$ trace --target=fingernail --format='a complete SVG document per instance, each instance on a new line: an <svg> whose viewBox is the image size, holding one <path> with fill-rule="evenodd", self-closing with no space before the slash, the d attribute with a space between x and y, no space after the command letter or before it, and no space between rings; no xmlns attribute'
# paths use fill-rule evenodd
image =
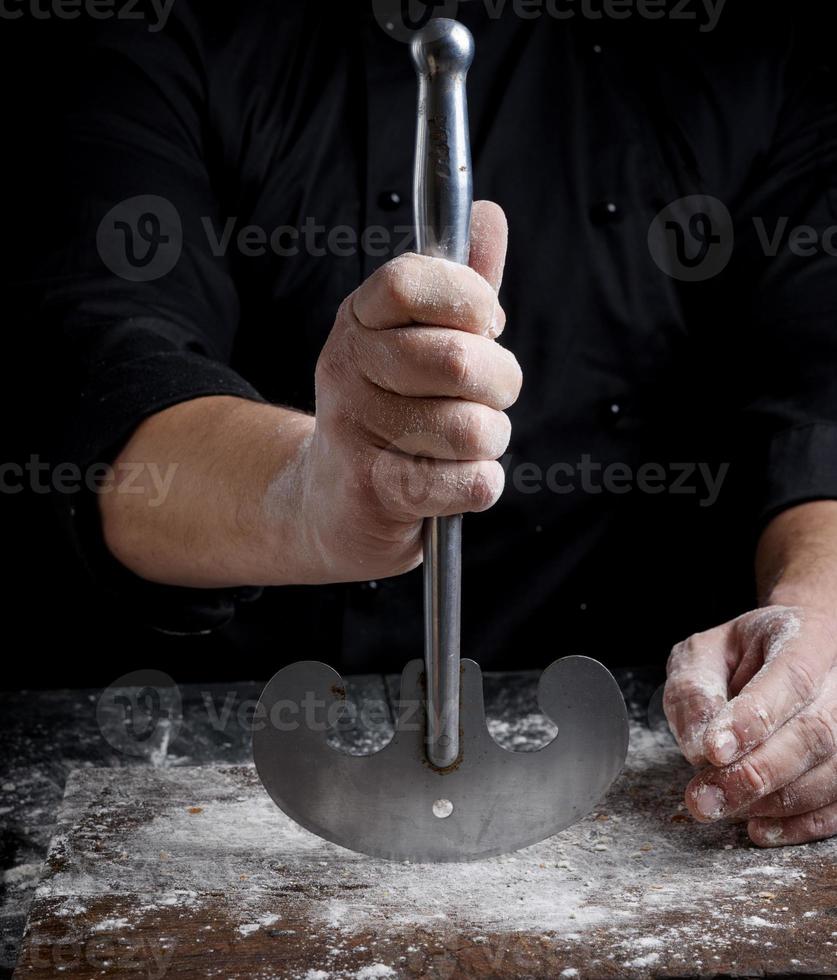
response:
<svg viewBox="0 0 837 980"><path fill-rule="evenodd" d="M727 765L733 762L740 753L740 748L738 740L734 734L729 730L723 730L711 738L710 742L713 754L718 761L723 765Z"/></svg>
<svg viewBox="0 0 837 980"><path fill-rule="evenodd" d="M695 807L699 815L709 821L716 821L722 818L726 805L726 797L722 790L716 785L709 783L705 783L700 787L695 795Z"/></svg>

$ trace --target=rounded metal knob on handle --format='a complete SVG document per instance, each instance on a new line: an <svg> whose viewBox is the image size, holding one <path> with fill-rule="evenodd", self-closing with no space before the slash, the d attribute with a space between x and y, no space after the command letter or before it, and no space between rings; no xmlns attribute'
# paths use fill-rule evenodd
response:
<svg viewBox="0 0 837 980"><path fill-rule="evenodd" d="M418 32L412 43L412 55L417 71L422 74L432 75L444 72L449 75L467 73L473 61L475 50L474 40L470 31L463 24L451 19L437 18L431 20L424 29Z"/></svg>

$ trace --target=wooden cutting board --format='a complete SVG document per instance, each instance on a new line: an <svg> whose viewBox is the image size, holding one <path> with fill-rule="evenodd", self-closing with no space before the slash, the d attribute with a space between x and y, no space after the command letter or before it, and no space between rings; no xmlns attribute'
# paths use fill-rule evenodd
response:
<svg viewBox="0 0 837 980"><path fill-rule="evenodd" d="M70 777L58 826L32 908L16 977L25 980L88 980L93 977L270 980L274 978L309 980L477 977L534 978L837 974L837 842L771 851L754 849L739 826L698 827L683 810L680 796L690 774L667 733L634 722L628 768L598 812L564 834L514 855L470 865L422 866L372 860L319 840L291 822L268 800L251 767L78 770ZM508 746L530 750L544 735L542 722L531 716L491 723L496 738Z"/></svg>

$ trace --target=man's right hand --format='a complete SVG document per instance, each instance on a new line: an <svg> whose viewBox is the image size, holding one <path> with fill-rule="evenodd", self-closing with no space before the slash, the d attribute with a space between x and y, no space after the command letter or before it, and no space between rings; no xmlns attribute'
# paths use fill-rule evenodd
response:
<svg viewBox="0 0 837 980"><path fill-rule="evenodd" d="M198 588L363 581L397 575L418 566L422 558L421 529L424 518L487 510L499 499L505 472L497 461L509 446L510 424L505 412L517 399L523 378L517 360L496 342L506 320L497 298L505 257L508 226L498 206L483 202L474 205L470 268L408 253L379 269L343 303L316 368L316 416L230 397L206 397L178 404L141 423L115 463L141 475L129 490L103 495L100 502L105 539L112 553L133 572L154 582ZM162 502L147 480L152 467L175 474Z"/></svg>
<svg viewBox="0 0 837 980"><path fill-rule="evenodd" d="M473 208L471 267L413 254L401 255L378 270L343 303L316 370L316 425L303 465L304 546L322 562L322 580L334 581L381 578L406 572L421 563L421 526L424 518L482 511L494 505L504 489L504 471L497 461L508 447L512 427L505 411L517 400L523 379L516 357L495 342L506 322L497 298L505 257L508 225L498 206L482 201Z"/></svg>

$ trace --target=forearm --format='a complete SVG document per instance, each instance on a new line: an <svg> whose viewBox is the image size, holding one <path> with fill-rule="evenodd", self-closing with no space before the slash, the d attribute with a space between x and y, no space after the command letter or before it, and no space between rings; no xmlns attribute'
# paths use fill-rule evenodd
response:
<svg viewBox="0 0 837 980"><path fill-rule="evenodd" d="M832 615L837 607L837 501L818 501L790 509L777 516L764 531L757 550L756 567L759 595L762 605L806 606L819 608Z"/></svg>
<svg viewBox="0 0 837 980"><path fill-rule="evenodd" d="M156 583L197 588L215 588L302 583L317 578L313 554L303 545L302 492L304 456L314 429L314 418L290 410L229 397L209 397L186 402L151 417L138 428L117 459L117 473L133 473L130 489L124 481L99 499L105 540L112 554L133 573ZM165 494L152 484L152 474L169 474Z"/></svg>

